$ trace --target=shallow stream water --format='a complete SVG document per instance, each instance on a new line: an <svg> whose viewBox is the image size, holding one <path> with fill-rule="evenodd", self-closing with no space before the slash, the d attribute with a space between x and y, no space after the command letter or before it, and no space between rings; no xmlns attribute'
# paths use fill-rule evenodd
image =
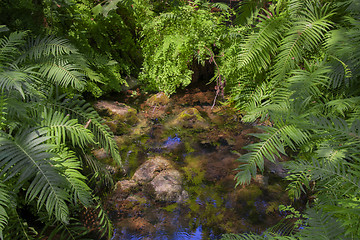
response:
<svg viewBox="0 0 360 240"><path fill-rule="evenodd" d="M140 165L151 156L160 155L172 161L173 165L183 174L183 186L189 195L188 201L181 203L156 201L150 189L142 189L124 196L120 193L114 193L109 199L107 208L115 228L112 240L129 239L220 239L222 234L226 233L261 232L279 222L283 217L278 210L279 204L289 204L281 179L267 172L261 175L248 186L239 186L235 188L235 168L240 164L236 161L240 154L246 152L241 148L255 140L246 134L256 131L253 127L241 124L234 113L223 108L211 109L210 103L214 99L199 91L174 98L162 108L160 104L153 107L143 105L137 112L140 120L119 136L122 156L128 173L121 179L129 179ZM180 122L175 121L185 113L192 113ZM199 116L194 113L193 107L198 110Z"/></svg>

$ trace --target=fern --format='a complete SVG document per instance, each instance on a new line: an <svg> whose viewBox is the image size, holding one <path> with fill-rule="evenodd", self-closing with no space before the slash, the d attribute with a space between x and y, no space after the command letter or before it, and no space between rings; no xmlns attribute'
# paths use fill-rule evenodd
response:
<svg viewBox="0 0 360 240"><path fill-rule="evenodd" d="M238 65L239 69L244 67L249 68L252 73L258 73L262 71L267 70L270 65L272 57L277 52L278 44L282 38L283 32L287 29L288 21L287 17L283 14L278 15L276 12L265 12L266 15L260 15L258 20L260 23L256 26L260 30L250 35L240 47L242 49Z"/></svg>
<svg viewBox="0 0 360 240"><path fill-rule="evenodd" d="M63 173L68 182L71 187L71 198L75 206L79 202L86 207L90 207L93 202L93 197L91 193L93 191L89 187L86 182L87 178L80 172L82 169L81 163L77 157L76 158L75 152L68 150L70 149L60 149L58 156L51 158L56 164L59 168L64 168Z"/></svg>
<svg viewBox="0 0 360 240"><path fill-rule="evenodd" d="M331 27L333 25L329 19L331 17L332 13L329 8L329 4L325 4L319 9L313 5L320 4L318 1L312 1L308 0L304 1L305 9L299 18L290 29L291 29L283 40L279 49L279 53L276 58L276 62L273 68L272 73L276 79L280 80L284 78L288 71L295 68L297 64L301 62L305 54L304 50L312 51L315 48L324 40L325 34Z"/></svg>
<svg viewBox="0 0 360 240"><path fill-rule="evenodd" d="M307 133L297 128L293 125L285 125L280 128L262 127L260 128L267 131L266 133L256 134L250 134L259 138L261 142L249 145L244 148L250 152L242 156L237 160L245 164L240 165L236 170L240 170L236 175L237 185L240 184L250 183L251 178L255 177L258 167L262 172L264 169L264 157L270 161L275 162L275 156L280 157L279 153L285 154L284 144L294 149L298 145L304 144L308 139Z"/></svg>
<svg viewBox="0 0 360 240"><path fill-rule="evenodd" d="M48 240L90 240L92 239L86 236L89 232L89 231L85 226L76 219L70 219L70 224L66 224L55 222L58 224L54 226L53 222L48 222L44 228L43 229L42 233L44 233L48 230L50 229L51 231L49 235L48 233Z"/></svg>
<svg viewBox="0 0 360 240"><path fill-rule="evenodd" d="M0 183L0 239L3 240L3 231L8 222L8 218L9 218L6 210L10 204L9 192L8 192L6 188L7 188L5 184Z"/></svg>
<svg viewBox="0 0 360 240"><path fill-rule="evenodd" d="M54 109L60 110L66 114L68 114L72 117L78 119L81 123L86 124L88 128L94 135L97 142L108 151L109 151L114 160L121 166L121 159L118 148L112 134L109 130L109 127L102 122L104 122L98 114L86 101L82 100L77 96L70 100L65 98L66 94L58 97L54 101L47 103L49 107L56 108Z"/></svg>
<svg viewBox="0 0 360 240"><path fill-rule="evenodd" d="M72 54L74 53L78 53L77 49L70 44L68 40L59 38L55 38L54 36L48 36L45 37L30 38L23 48L23 53L17 60L18 63L24 62L26 60L33 60L37 61L42 59L46 56L53 56L53 57Z"/></svg>
<svg viewBox="0 0 360 240"><path fill-rule="evenodd" d="M28 131L20 132L12 139L0 137L0 152L3 152L0 156L0 169L2 169L0 176L4 176L5 180L6 181L19 174L17 189L26 181L32 179L26 193L26 197L28 201L37 200L37 205L39 209L44 206L49 214L50 215L54 214L56 218L67 223L69 214L66 202L69 200L69 196L64 189L66 185L66 181L52 165L50 159L53 156L47 152L51 146L45 143L49 138L44 136L44 132L40 130L34 130L32 131Z"/></svg>
<svg viewBox="0 0 360 240"><path fill-rule="evenodd" d="M294 236L304 239L347 239L344 235L344 230L336 220L330 214L324 213L321 211L317 211L314 209L309 209L306 213L309 217L308 223L308 227L307 227Z"/></svg>
<svg viewBox="0 0 360 240"><path fill-rule="evenodd" d="M8 38L6 37L0 39L0 64L2 64L5 62L10 62L14 60L16 55L16 54L13 53L19 53L19 51L18 47L23 45L25 42L24 38L26 37L27 33L28 32L14 32L16 33L11 33Z"/></svg>
<svg viewBox="0 0 360 240"><path fill-rule="evenodd" d="M52 137L52 138L58 146L62 143L66 143L69 139L74 147L79 147L84 148L90 144L94 144L94 137L89 129L87 129L82 125L78 123L77 119L69 119L69 116L59 112L53 112L52 109L48 110L45 107L42 116L43 120L41 126L48 128L48 135Z"/></svg>
<svg viewBox="0 0 360 240"><path fill-rule="evenodd" d="M80 70L78 66L63 60L58 60L43 64L39 71L43 77L47 79L51 82L59 85L65 87L71 86L71 87L80 91L84 89L85 83L84 74L79 71Z"/></svg>

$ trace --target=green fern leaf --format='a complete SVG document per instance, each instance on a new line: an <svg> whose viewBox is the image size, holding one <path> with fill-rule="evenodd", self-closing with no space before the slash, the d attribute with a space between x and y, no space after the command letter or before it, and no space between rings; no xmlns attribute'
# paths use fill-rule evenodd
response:
<svg viewBox="0 0 360 240"><path fill-rule="evenodd" d="M284 148L284 146L288 146L295 150L296 145L300 145L304 143L308 140L308 136L306 132L304 132L297 128L293 125L285 125L279 128L265 127L259 127L267 132L266 133L254 134L250 134L260 139L261 142L252 144L243 148L251 152L241 156L241 157L237 160L245 164L240 165L236 170L240 171L236 174L237 184L246 184L250 183L251 177L255 177L257 168L259 168L262 172L264 169L264 157L270 161L275 162L275 154L280 158L279 152L286 155Z"/></svg>
<svg viewBox="0 0 360 240"><path fill-rule="evenodd" d="M66 148L64 148L59 150L58 156L52 158L53 161L60 164L60 167L64 168L63 173L65 177L69 183L72 192L71 197L75 206L79 200L85 207L89 207L93 202L93 198L91 193L92 191L87 184L87 179L81 172L82 169L81 162L76 156L74 152Z"/></svg>
<svg viewBox="0 0 360 240"><path fill-rule="evenodd" d="M85 86L85 82L84 75L80 70L78 66L71 63L65 60L57 60L59 61L54 61L43 64L39 71L43 77L47 79L51 82L59 85L63 87L67 87L70 86L78 90L83 90Z"/></svg>
<svg viewBox="0 0 360 240"><path fill-rule="evenodd" d="M13 140L5 137L0 137L0 166L1 170L0 175L5 177L5 181L19 174L18 183L18 189L26 181L32 179L26 193L26 197L30 201L37 199L37 203L39 210L44 204L50 216L55 213L56 218L64 222L68 222L68 217L69 211L66 203L69 199L68 193L64 190L66 185L66 179L52 166L50 159L53 155L47 152L51 146L45 143L50 137L44 137L45 132L42 130L35 130L31 131L26 131L18 133Z"/></svg>
<svg viewBox="0 0 360 240"><path fill-rule="evenodd" d="M17 62L23 62L28 59L29 60L34 60L36 61L45 57L52 56L54 57L64 55L68 55L72 53L78 53L77 49L70 44L68 40L54 37L55 36L48 36L46 37L38 37L34 39L30 39L23 49L23 54L17 60Z"/></svg>
<svg viewBox="0 0 360 240"><path fill-rule="evenodd" d="M304 2L306 8L302 13L298 21L294 22L293 26L287 35L283 40L279 49L280 53L276 56L276 62L273 69L273 74L276 79L282 80L288 72L296 67L296 65L302 61L304 54L304 50L312 50L318 46L324 40L325 34L332 26L332 22L328 20L333 13L329 10L329 5L325 4L319 9L314 5L318 4L317 1L310 1L308 0Z"/></svg>
<svg viewBox="0 0 360 240"><path fill-rule="evenodd" d="M84 126L78 123L77 119L70 119L69 116L59 112L53 111L52 109L48 110L45 107L42 116L43 119L40 126L48 128L48 135L51 136L57 145L64 143L68 140L70 140L73 146L84 148L90 144L94 144L94 137L90 130L85 128Z"/></svg>
<svg viewBox="0 0 360 240"><path fill-rule="evenodd" d="M121 166L122 166L120 154L116 143L111 132L108 126L104 124L103 125L104 121L94 109L87 103L79 98L79 96L76 96L72 99L65 99L66 95L62 95L62 96L52 99L47 103L49 107L63 112L70 115L71 117L79 120L82 124L87 125L88 129L93 133L95 137L95 141L99 143L105 150L109 151L113 159Z"/></svg>
<svg viewBox="0 0 360 240"><path fill-rule="evenodd" d="M6 188L7 188L5 184L0 183L0 239L3 239L3 236L2 232L6 226L8 222L8 218L9 218L6 210L10 205L10 201L9 194Z"/></svg>
<svg viewBox="0 0 360 240"><path fill-rule="evenodd" d="M344 235L344 230L336 220L330 214L319 211L319 212L314 209L309 209L305 212L309 217L308 226L297 234L295 236L301 239L317 239L321 240L344 239L348 239Z"/></svg>

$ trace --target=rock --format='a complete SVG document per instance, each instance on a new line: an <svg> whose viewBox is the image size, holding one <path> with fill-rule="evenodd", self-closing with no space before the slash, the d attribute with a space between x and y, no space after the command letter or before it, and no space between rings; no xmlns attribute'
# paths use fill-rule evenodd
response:
<svg viewBox="0 0 360 240"><path fill-rule="evenodd" d="M97 149L92 151L92 152L96 159L97 158L99 160L101 160L109 158L110 156L105 150L104 148L100 148L102 149Z"/></svg>
<svg viewBox="0 0 360 240"><path fill-rule="evenodd" d="M206 120L202 117L199 111L195 108L188 108L180 113L174 120L169 123L170 128L171 127L181 127L198 129L205 129L209 127L209 125Z"/></svg>
<svg viewBox="0 0 360 240"><path fill-rule="evenodd" d="M184 202L188 197L188 193L183 189L182 184L182 177L179 171L172 167L171 162L160 156L156 156L148 160L144 163L138 168L133 176L131 181L135 182L143 186L144 190L151 189L152 194L154 194L156 200L165 201L169 201Z"/></svg>
<svg viewBox="0 0 360 240"><path fill-rule="evenodd" d="M111 118L113 125L117 123L113 121L121 122L124 122L130 125L135 125L138 121L137 114L137 110L128 106L125 104L117 102L113 102L101 100L94 104L94 108L100 113L98 114L104 115Z"/></svg>
<svg viewBox="0 0 360 240"><path fill-rule="evenodd" d="M259 184L261 188L262 187L267 187L268 185L268 177L266 177L260 174L257 174L253 180L254 182Z"/></svg>
<svg viewBox="0 0 360 240"><path fill-rule="evenodd" d="M272 162L266 159L264 159L264 165L265 169L266 169L270 172L282 178L286 178L284 177L288 176L288 170L287 170L283 167L279 161L277 155L275 158L275 162Z"/></svg>
<svg viewBox="0 0 360 240"><path fill-rule="evenodd" d="M162 171L172 168L170 161L169 161L164 158L160 156L156 156L156 157L150 159L143 163L136 171L132 178L135 181L141 184L146 183L151 181Z"/></svg>
<svg viewBox="0 0 360 240"><path fill-rule="evenodd" d="M121 190L122 191L130 191L138 186L138 183L136 181L132 180L121 180L123 181L118 181L116 184L116 188Z"/></svg>
<svg viewBox="0 0 360 240"><path fill-rule="evenodd" d="M154 188L156 199L162 201L168 201L183 202L188 198L188 194L182 187L182 178L180 172L174 169L171 169L163 171L156 176L151 182L152 187Z"/></svg>
<svg viewBox="0 0 360 240"><path fill-rule="evenodd" d="M152 96L148 99L146 101L146 105L150 106L151 107L163 105L167 105L170 101L169 97L164 93L162 92L160 92Z"/></svg>

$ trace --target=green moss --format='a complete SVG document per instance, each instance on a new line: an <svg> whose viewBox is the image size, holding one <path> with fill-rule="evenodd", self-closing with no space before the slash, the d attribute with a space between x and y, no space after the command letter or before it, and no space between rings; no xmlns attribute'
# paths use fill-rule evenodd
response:
<svg viewBox="0 0 360 240"><path fill-rule="evenodd" d="M164 105L168 104L170 100L168 96L165 93L161 92L152 96L146 101L147 105L151 106L160 105Z"/></svg>
<svg viewBox="0 0 360 240"><path fill-rule="evenodd" d="M245 201L247 204L248 205L253 205L257 198L261 196L262 195L262 191L259 186L254 185L250 185L240 190L238 196L239 200Z"/></svg>
<svg viewBox="0 0 360 240"><path fill-rule="evenodd" d="M163 209L169 212L174 212L174 211L178 206L178 204L176 203L168 205L165 207L163 207Z"/></svg>

